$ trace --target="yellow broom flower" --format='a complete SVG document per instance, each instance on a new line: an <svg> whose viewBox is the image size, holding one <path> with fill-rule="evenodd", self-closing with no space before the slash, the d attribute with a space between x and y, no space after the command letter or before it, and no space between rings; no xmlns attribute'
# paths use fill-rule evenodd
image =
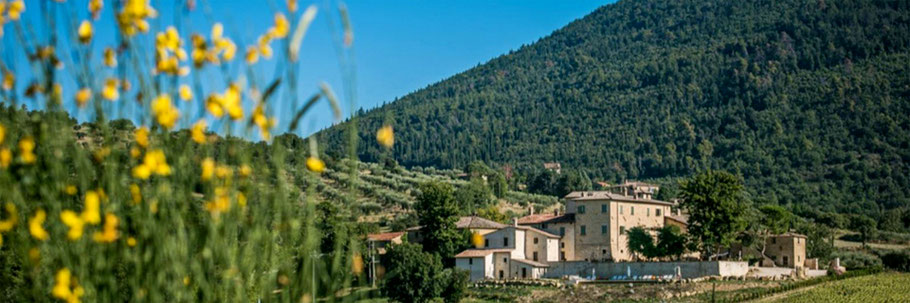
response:
<svg viewBox="0 0 910 303"><path fill-rule="evenodd" d="M101 232L95 232L93 238L95 242L108 243L114 242L118 239L119 235L117 228L119 221L118 217L111 213L107 213L105 216L105 222L103 228Z"/></svg>
<svg viewBox="0 0 910 303"><path fill-rule="evenodd" d="M93 27L91 23L87 20L83 20L79 26L77 32L78 38L81 43L86 44L90 42L93 36Z"/></svg>
<svg viewBox="0 0 910 303"><path fill-rule="evenodd" d="M97 20L99 18L100 12L103 7L103 0L90 0L88 4L88 9L91 14L93 19Z"/></svg>
<svg viewBox="0 0 910 303"><path fill-rule="evenodd" d="M80 302L80 297L84 296L84 289L80 286L78 284L72 276L72 274L68 268L63 268L56 273L54 280L55 283L52 289L52 295L56 298L67 301L69 303L76 303Z"/></svg>
<svg viewBox="0 0 910 303"><path fill-rule="evenodd" d="M149 130L148 128L143 126L144 127L137 128L135 132L135 140L138 145L144 148L147 148L149 143Z"/></svg>
<svg viewBox="0 0 910 303"><path fill-rule="evenodd" d="M386 125L381 128L377 131L376 138L379 143L380 144L388 148L392 147L394 144L394 134L393 129L390 125Z"/></svg>
<svg viewBox="0 0 910 303"><path fill-rule="evenodd" d="M3 77L2 85L2 89L7 91L12 90L15 83L15 77L13 73L9 71L5 71Z"/></svg>
<svg viewBox="0 0 910 303"><path fill-rule="evenodd" d="M245 55L245 60L249 65L254 64L259 61L258 60L259 56L257 48L253 46L249 46L251 47L248 47Z"/></svg>
<svg viewBox="0 0 910 303"><path fill-rule="evenodd" d="M18 215L17 210L14 204L8 202L4 204L4 208L8 214L7 218L0 221L0 233L10 231L18 222Z"/></svg>
<svg viewBox="0 0 910 303"><path fill-rule="evenodd" d="M152 113L156 118L158 123L168 129L173 128L179 118L179 112L176 107L173 106L170 95L165 94L159 96L152 101L151 108Z"/></svg>
<svg viewBox="0 0 910 303"><path fill-rule="evenodd" d="M0 148L0 168L7 168L9 165L12 159L12 152L7 148Z"/></svg>
<svg viewBox="0 0 910 303"><path fill-rule="evenodd" d="M10 19L15 21L20 19L21 13L25 11L25 5L24 1L20 0L16 0L9 3L7 9L7 14Z"/></svg>
<svg viewBox="0 0 910 303"><path fill-rule="evenodd" d="M85 106L91 97L92 93L91 89L87 88L80 88L75 95L75 100L79 108L80 107L81 108Z"/></svg>
<svg viewBox="0 0 910 303"><path fill-rule="evenodd" d="M35 143L32 137L25 137L19 141L18 145L20 152L20 160L25 164L31 164L35 162L37 158L33 151L35 147Z"/></svg>
<svg viewBox="0 0 910 303"><path fill-rule="evenodd" d="M118 89L119 81L113 78L109 78L105 80L105 83L102 90L102 96L106 99L110 101L116 101L119 97L119 93Z"/></svg>
<svg viewBox="0 0 910 303"><path fill-rule="evenodd" d="M284 14L280 13L276 13L274 20L275 24L271 31L273 38L284 38L289 34L290 24Z"/></svg>
<svg viewBox="0 0 910 303"><path fill-rule="evenodd" d="M191 101L193 97L193 95L192 91L188 85L184 84L182 84L179 88L179 96L181 100L186 101Z"/></svg>
<svg viewBox="0 0 910 303"><path fill-rule="evenodd" d="M100 223L100 204L101 196L99 192L93 191L87 191L85 196L84 203L84 207L83 211L80 215L80 218L87 223L94 225Z"/></svg>
<svg viewBox="0 0 910 303"><path fill-rule="evenodd" d="M325 163L321 160L318 158L311 156L312 157L308 157L306 161L306 165L309 170L314 172L319 173L323 172L325 169Z"/></svg>
<svg viewBox="0 0 910 303"><path fill-rule="evenodd" d="M211 158L206 158L202 161L201 168L202 170L201 175L201 179L204 181L210 180L213 176L215 171L215 163L213 159Z"/></svg>
<svg viewBox="0 0 910 303"><path fill-rule="evenodd" d="M103 61L104 65L108 67L112 67L112 68L117 66L117 60L116 55L113 49L109 47L108 47L104 49L103 57Z"/></svg>
<svg viewBox="0 0 910 303"><path fill-rule="evenodd" d="M206 144L206 138L205 132L207 125L205 120L198 120L192 127L191 132L191 136L193 141L199 144Z"/></svg>
<svg viewBox="0 0 910 303"><path fill-rule="evenodd" d="M5 129L1 123L0 126L0 143L1 145L4 141L5 137Z"/></svg>
<svg viewBox="0 0 910 303"><path fill-rule="evenodd" d="M130 191L133 203L137 204L141 203L142 199L141 190L139 186L134 183L130 185Z"/></svg>
<svg viewBox="0 0 910 303"><path fill-rule="evenodd" d="M33 238L42 241L48 240L49 236L48 232L43 228L43 224L46 218L46 212L42 209L38 209L33 217L30 218L29 223L29 231Z"/></svg>
<svg viewBox="0 0 910 303"><path fill-rule="evenodd" d="M78 240L82 236L84 228L85 222L74 212L70 210L65 210L61 212L60 217L61 220L69 229L67 236L70 240Z"/></svg>

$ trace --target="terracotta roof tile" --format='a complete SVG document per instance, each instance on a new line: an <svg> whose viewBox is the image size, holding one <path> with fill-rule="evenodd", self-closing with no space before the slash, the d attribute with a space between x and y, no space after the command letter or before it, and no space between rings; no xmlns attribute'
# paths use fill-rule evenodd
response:
<svg viewBox="0 0 910 303"><path fill-rule="evenodd" d="M512 249L468 249L456 255L455 254L455 258L464 258L483 257L494 253L501 252L510 252Z"/></svg>
<svg viewBox="0 0 910 303"><path fill-rule="evenodd" d="M389 241L394 239L395 238L402 236L405 232L390 232L388 233L369 234L368 237L367 235L368 240L375 241Z"/></svg>

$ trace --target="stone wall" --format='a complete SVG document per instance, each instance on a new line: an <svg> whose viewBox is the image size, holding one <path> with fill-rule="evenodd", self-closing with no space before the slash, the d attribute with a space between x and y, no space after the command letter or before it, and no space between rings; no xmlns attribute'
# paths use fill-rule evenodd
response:
<svg viewBox="0 0 910 303"><path fill-rule="evenodd" d="M677 266L681 270L682 278L695 278L707 276L745 276L748 271L748 262L728 261L684 262L629 262L607 263L595 263L583 261L570 261L566 262L552 262L545 275L546 278L558 278L568 275L577 275L583 277L591 276L593 268L596 278L606 279L618 275L626 275L628 268L633 276L650 275L662 275L675 274Z"/></svg>

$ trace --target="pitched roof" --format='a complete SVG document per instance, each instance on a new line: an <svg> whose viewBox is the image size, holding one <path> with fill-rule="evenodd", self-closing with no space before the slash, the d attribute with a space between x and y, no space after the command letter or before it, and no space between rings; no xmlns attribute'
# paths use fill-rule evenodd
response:
<svg viewBox="0 0 910 303"><path fill-rule="evenodd" d="M786 232L786 233L775 235L772 236L775 237L796 237L807 238L807 236L800 234L792 232Z"/></svg>
<svg viewBox="0 0 910 303"><path fill-rule="evenodd" d="M549 238L560 238L560 236L532 227L528 226L524 226L518 225L520 226L510 226L518 229L527 231L528 230L536 232L541 234Z"/></svg>
<svg viewBox="0 0 910 303"><path fill-rule="evenodd" d="M367 237L368 240L373 241L389 241L394 239L395 238L402 236L405 232L401 231L402 232L377 233L379 234L369 234Z"/></svg>
<svg viewBox="0 0 910 303"><path fill-rule="evenodd" d="M524 263L530 265L534 267L549 267L549 265L547 264L542 263L530 260L522 259L511 259L514 261L521 262L519 263Z"/></svg>
<svg viewBox="0 0 910 303"><path fill-rule="evenodd" d="M456 224L456 228L467 229L499 229L507 226L507 225L476 216L467 216L465 217L460 217Z"/></svg>
<svg viewBox="0 0 910 303"><path fill-rule="evenodd" d="M665 218L673 220L687 225L689 216L684 214L680 215L670 214L671 215L666 215Z"/></svg>
<svg viewBox="0 0 910 303"><path fill-rule="evenodd" d="M605 191L576 191L568 194L563 198L575 201L597 201L610 200L626 202L672 206L673 203L664 201L649 199L641 199Z"/></svg>
<svg viewBox="0 0 910 303"><path fill-rule="evenodd" d="M544 222L559 216L554 214L530 214L532 215L525 216L518 219L518 224L535 224Z"/></svg>
<svg viewBox="0 0 910 303"><path fill-rule="evenodd" d="M510 252L512 249L468 249L456 255L455 254L455 258L465 258L482 257L498 252Z"/></svg>

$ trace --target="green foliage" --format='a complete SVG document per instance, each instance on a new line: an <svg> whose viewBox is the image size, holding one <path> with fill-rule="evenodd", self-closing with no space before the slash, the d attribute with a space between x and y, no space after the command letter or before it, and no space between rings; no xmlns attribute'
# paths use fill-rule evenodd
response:
<svg viewBox="0 0 910 303"><path fill-rule="evenodd" d="M797 232L807 236L806 251L806 258L818 258L823 262L829 259L835 248L833 243L834 231L829 227L825 225L812 223L807 223L797 226Z"/></svg>
<svg viewBox="0 0 910 303"><path fill-rule="evenodd" d="M508 224L510 217L506 215L499 211L498 207L491 205L484 208L479 209L476 214L477 216L497 222L505 224Z"/></svg>
<svg viewBox="0 0 910 303"><path fill-rule="evenodd" d="M864 215L855 215L850 218L849 226L851 230L857 231L860 233L863 246L865 247L871 235L875 233L876 231L877 222L873 219Z"/></svg>
<svg viewBox="0 0 910 303"><path fill-rule="evenodd" d="M680 196L683 200L681 207L687 210L690 216L688 222L688 232L697 242L702 252L715 253L719 251L721 247L729 245L734 239L745 227L742 217L745 211L742 180L726 172L708 170L680 183Z"/></svg>
<svg viewBox="0 0 910 303"><path fill-rule="evenodd" d="M444 271L442 275L446 284L441 294L441 296L446 303L459 303L465 295L470 277L470 271L462 270L455 268L449 268Z"/></svg>
<svg viewBox="0 0 910 303"><path fill-rule="evenodd" d="M533 193L562 197L573 191L588 190L592 189L592 183L585 173L571 170L563 170L560 174L550 170L542 170L530 178L527 190Z"/></svg>
<svg viewBox="0 0 910 303"><path fill-rule="evenodd" d="M451 259L467 242L464 235L456 228L455 224L458 219L459 209L454 199L452 185L438 182L429 182L420 186L421 194L418 198L417 209L419 209L418 220L422 227L420 232L424 235L424 249L428 252L436 255L446 260Z"/></svg>
<svg viewBox="0 0 910 303"><path fill-rule="evenodd" d="M910 205L910 132L906 126L910 121L910 65L910 7L900 0L801 1L646 0L618 2L601 8L542 39L357 117L361 138L367 142L390 116L395 121L396 141L393 156L405 166L463 167L477 159L492 164L509 164L517 170L530 171L549 161L560 161L564 169L583 168L594 179L612 181L688 176L704 168L723 169L742 176L751 196L779 205L802 204L829 212L864 214L878 218L880 210ZM356 151L364 160L375 161L386 151L377 145L361 144ZM342 145L344 124L321 133L332 146Z"/></svg>
<svg viewBox="0 0 910 303"><path fill-rule="evenodd" d="M458 203L458 207L463 215L468 215L473 213L478 209L488 206L492 202L493 194L491 190L481 178L472 178L470 182L466 185L462 186L455 190L454 195L455 199Z"/></svg>
<svg viewBox="0 0 910 303"><path fill-rule="evenodd" d="M905 250L903 251L899 251L889 252L885 254L881 257L883 265L888 268L895 270L906 272L910 272L910 251Z"/></svg>
<svg viewBox="0 0 910 303"><path fill-rule="evenodd" d="M845 267L849 270L862 268L873 267L882 265L882 260L877 256L873 254L862 251L836 251L831 254L831 258L840 258L841 265Z"/></svg>
<svg viewBox="0 0 910 303"><path fill-rule="evenodd" d="M654 241L652 237L643 227L635 226L626 231L628 241L627 244L628 251L634 256L632 257L642 256L648 259L655 257L654 251L655 249Z"/></svg>
<svg viewBox="0 0 910 303"><path fill-rule="evenodd" d="M686 250L687 240L686 235L682 233L681 229L677 226L673 225L667 225L658 230L657 243L655 248L657 257L674 257L679 260Z"/></svg>
<svg viewBox="0 0 910 303"><path fill-rule="evenodd" d="M383 257L383 264L387 264L387 272L380 287L383 295L388 297L392 300L400 302L429 302L437 298L446 287L442 278L443 267L439 256L425 251L417 244L404 243L399 245L392 245Z"/></svg>

